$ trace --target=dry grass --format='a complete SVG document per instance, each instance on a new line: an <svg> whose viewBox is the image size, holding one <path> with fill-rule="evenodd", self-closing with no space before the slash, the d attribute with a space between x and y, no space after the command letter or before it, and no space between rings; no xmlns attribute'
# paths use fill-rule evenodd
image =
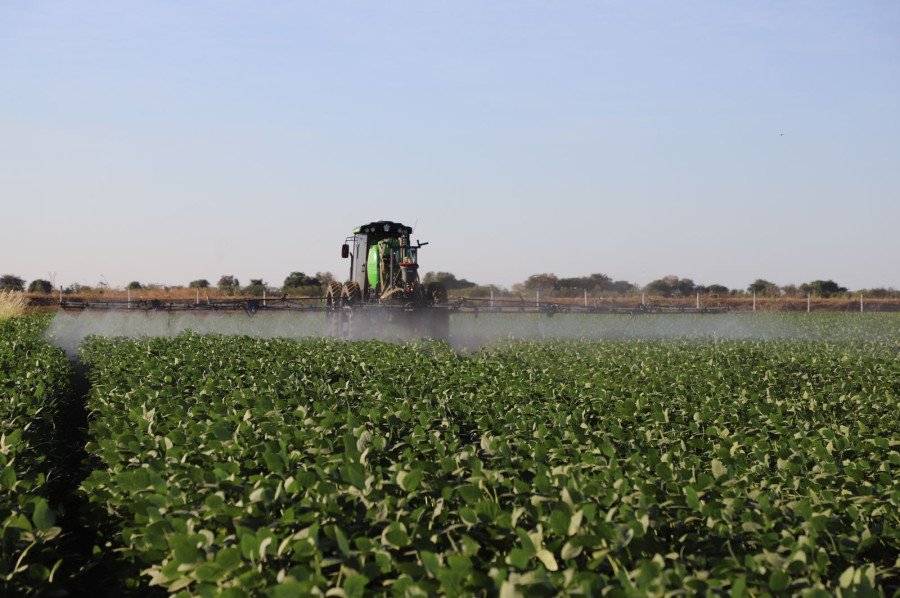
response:
<svg viewBox="0 0 900 598"><path fill-rule="evenodd" d="M28 299L24 293L15 291L0 291L0 320L3 320L18 316L24 315L28 303Z"/></svg>

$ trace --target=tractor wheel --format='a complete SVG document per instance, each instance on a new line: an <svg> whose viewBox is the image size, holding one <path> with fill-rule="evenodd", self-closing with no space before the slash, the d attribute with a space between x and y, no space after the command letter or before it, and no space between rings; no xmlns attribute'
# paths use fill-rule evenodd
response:
<svg viewBox="0 0 900 598"><path fill-rule="evenodd" d="M433 282L428 284L426 287L426 296L429 301L434 304L439 304L446 303L448 299L448 294L446 288L440 283Z"/></svg>
<svg viewBox="0 0 900 598"><path fill-rule="evenodd" d="M330 281L326 293L326 307L334 309L340 308L341 304L342 290L341 284L335 281Z"/></svg>
<svg viewBox="0 0 900 598"><path fill-rule="evenodd" d="M341 294L344 305L353 305L360 302L362 299L362 293L359 284L355 282L349 281L343 285L342 293Z"/></svg>

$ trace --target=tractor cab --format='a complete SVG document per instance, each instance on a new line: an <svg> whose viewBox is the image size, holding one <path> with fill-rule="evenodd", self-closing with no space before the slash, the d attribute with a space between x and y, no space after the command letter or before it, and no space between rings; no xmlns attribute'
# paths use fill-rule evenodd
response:
<svg viewBox="0 0 900 598"><path fill-rule="evenodd" d="M360 299L366 301L382 301L389 297L400 299L418 299L422 292L419 288L418 265L418 250L427 243L417 243L413 245L410 239L412 228L399 223L387 221L377 221L357 227L342 247L342 257L350 259L350 276L345 288L349 288L348 294L358 293Z"/></svg>

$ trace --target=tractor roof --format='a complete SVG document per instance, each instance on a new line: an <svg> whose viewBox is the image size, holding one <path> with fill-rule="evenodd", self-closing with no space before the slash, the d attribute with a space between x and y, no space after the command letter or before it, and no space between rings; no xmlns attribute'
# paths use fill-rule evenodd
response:
<svg viewBox="0 0 900 598"><path fill-rule="evenodd" d="M378 221L362 225L353 230L354 233L361 233L382 235L386 236L401 235L408 235L412 233L412 228L399 223L388 221Z"/></svg>

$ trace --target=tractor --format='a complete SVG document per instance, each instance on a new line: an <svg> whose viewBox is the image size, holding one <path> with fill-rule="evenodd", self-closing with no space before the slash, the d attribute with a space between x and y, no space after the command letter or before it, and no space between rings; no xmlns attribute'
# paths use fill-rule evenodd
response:
<svg viewBox="0 0 900 598"><path fill-rule="evenodd" d="M357 227L341 247L341 257L349 260L349 278L344 284L334 281L329 283L326 293L326 308L329 312L328 328L331 335L341 338L357 339L395 335L399 331L401 337L424 336L441 339L448 338L450 308L446 289L439 283L422 284L419 277L418 252L429 243L411 242L412 228L399 223L388 221L376 221Z"/></svg>

